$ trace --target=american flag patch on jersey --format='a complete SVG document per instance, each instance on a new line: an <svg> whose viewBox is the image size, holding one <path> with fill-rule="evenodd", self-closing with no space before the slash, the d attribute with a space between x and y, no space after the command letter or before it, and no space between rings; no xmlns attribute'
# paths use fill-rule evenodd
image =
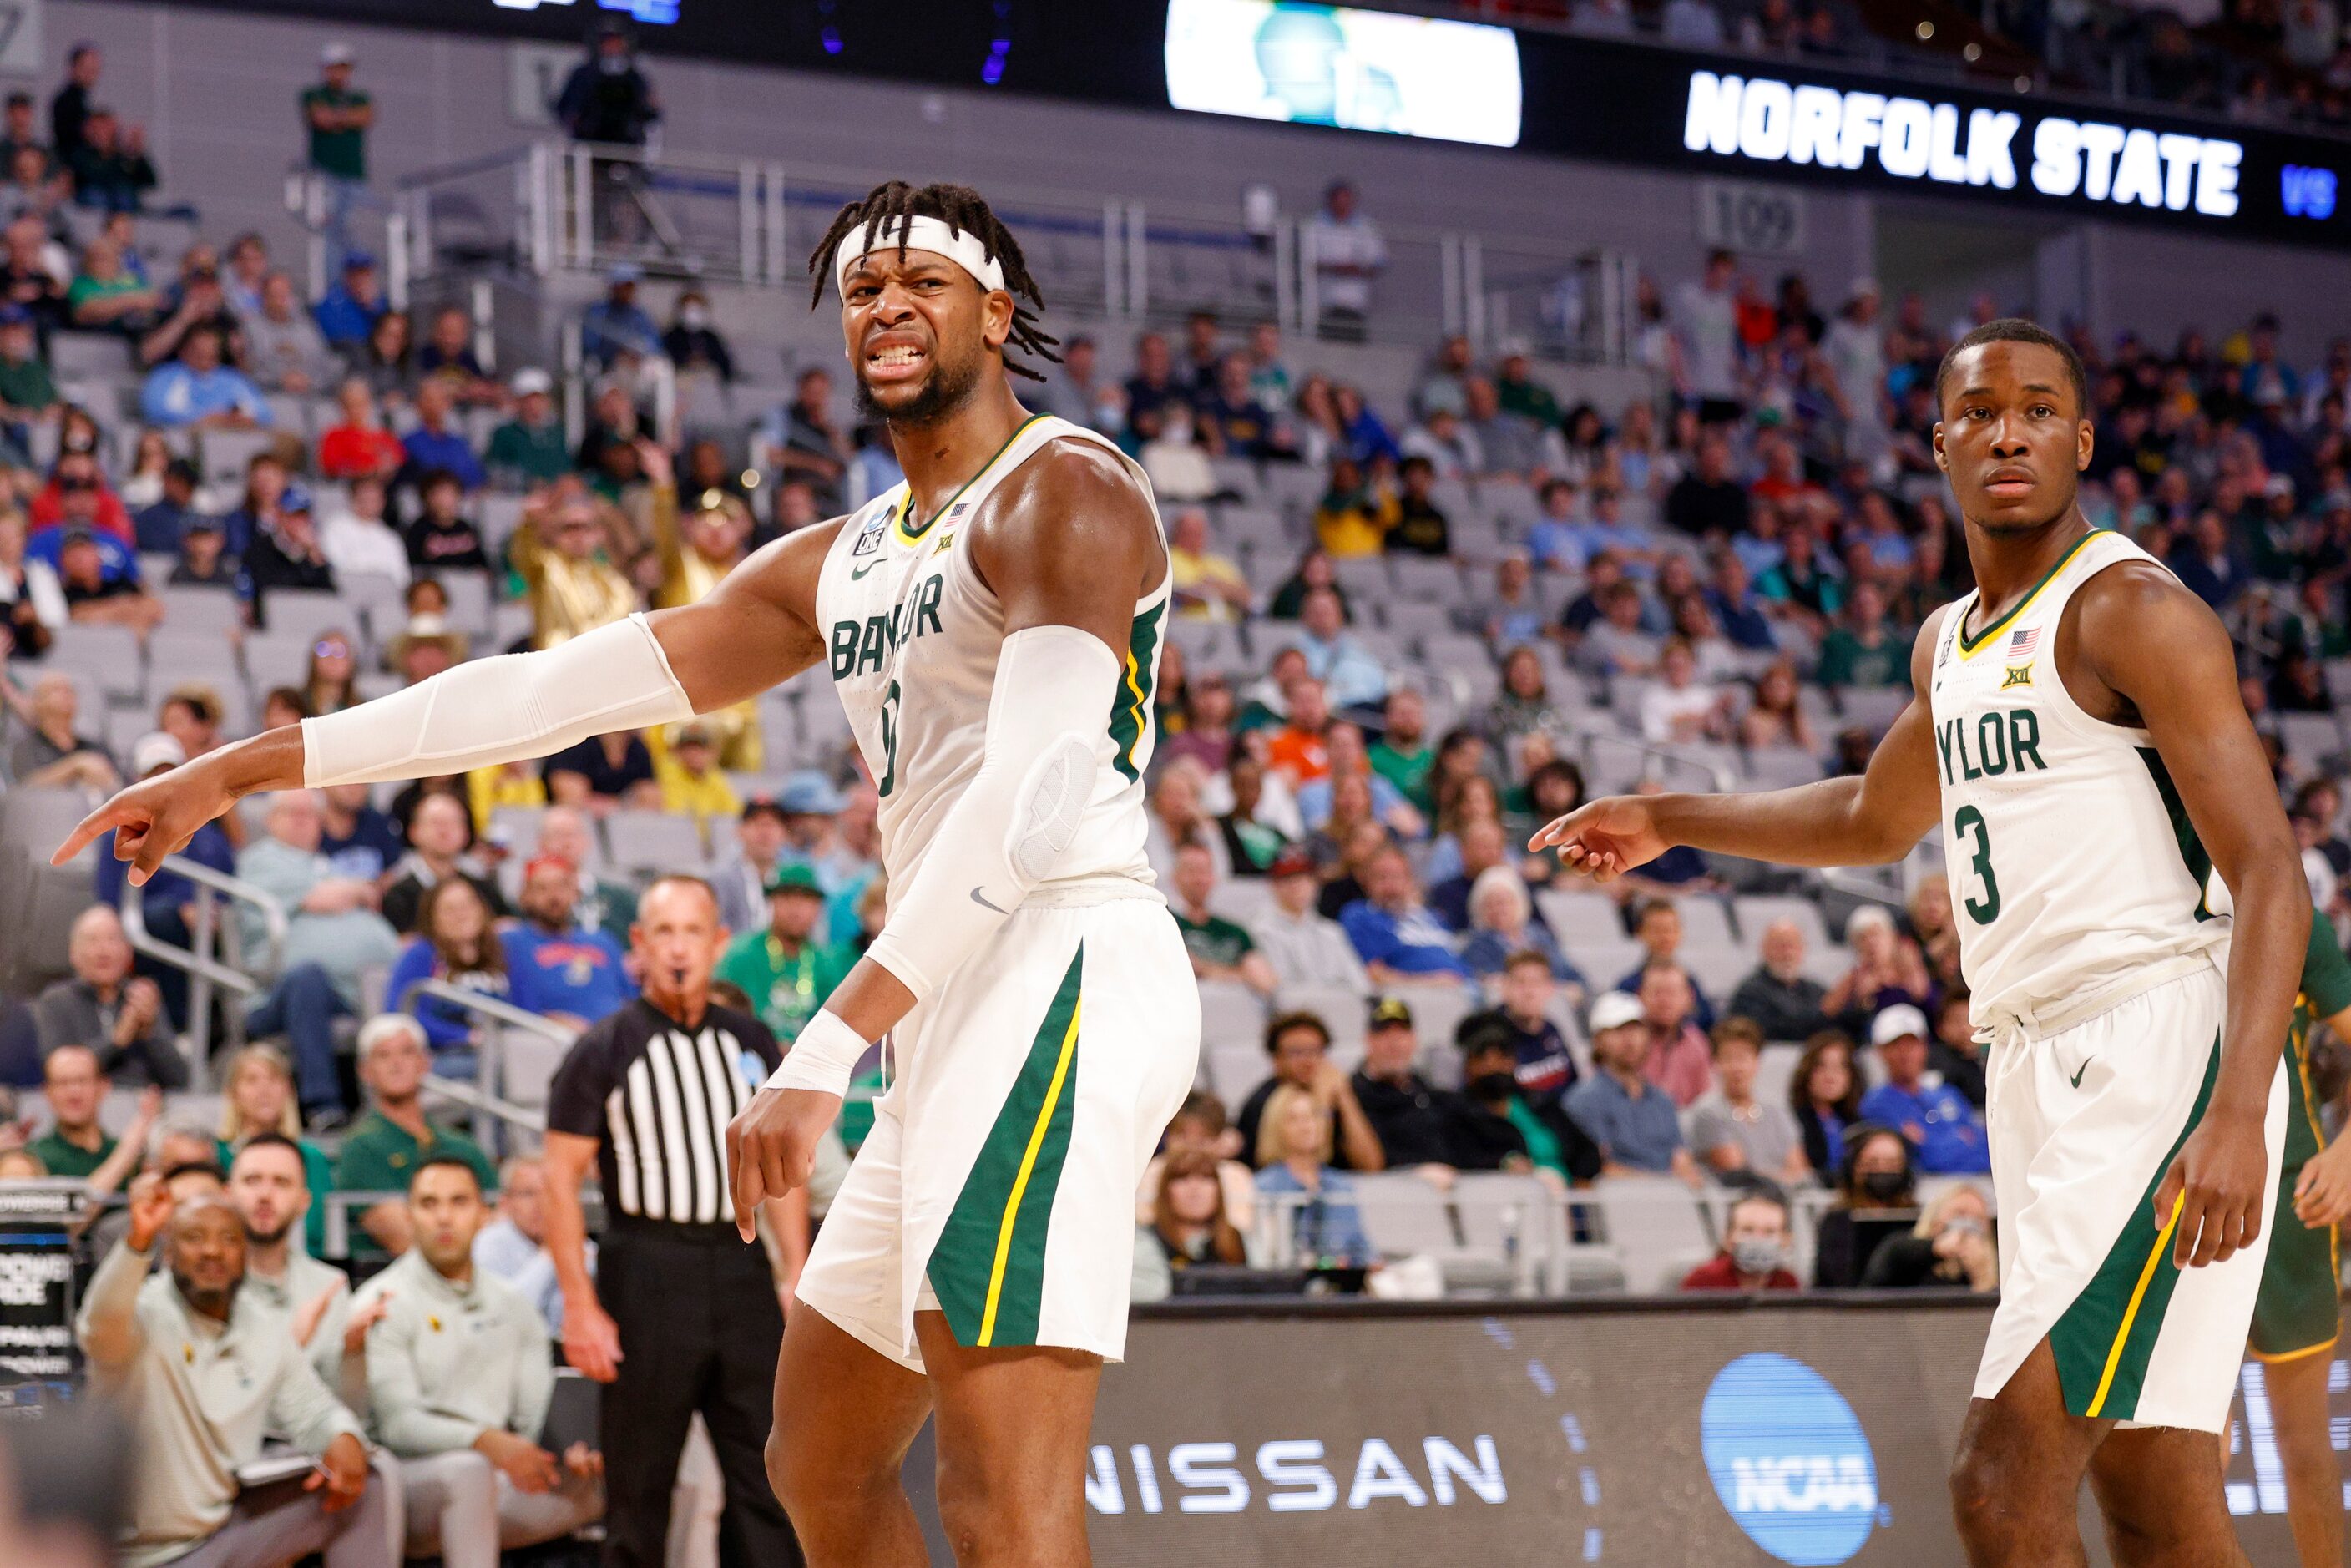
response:
<svg viewBox="0 0 2351 1568"><path fill-rule="evenodd" d="M2018 629L2012 633L2006 656L2009 663L2029 662L2035 651L2041 628Z"/></svg>
<svg viewBox="0 0 2351 1568"><path fill-rule="evenodd" d="M971 503L967 502L959 502L949 508L945 515L945 520L952 520L957 517L969 509Z"/></svg>

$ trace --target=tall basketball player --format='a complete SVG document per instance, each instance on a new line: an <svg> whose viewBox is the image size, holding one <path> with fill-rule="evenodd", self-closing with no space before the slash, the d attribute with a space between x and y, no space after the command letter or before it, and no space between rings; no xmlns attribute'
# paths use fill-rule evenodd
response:
<svg viewBox="0 0 2351 1568"><path fill-rule="evenodd" d="M140 880L203 823L253 789L405 779L542 755L600 731L674 722L738 702L816 664L829 668L876 786L890 908L883 930L727 1134L738 1226L759 1201L804 1182L860 1057L887 1035L894 1079L802 1274L779 1364L768 1469L814 1568L911 1568L925 1558L898 1468L923 1419L936 1411L941 1516L964 1562L1062 1566L1088 1562L1082 1495L1086 1440L1101 1364L1123 1351L1135 1185L1196 1069L1199 1013L1188 960L1145 863L1142 778L1155 745L1153 703L1170 580L1163 530L1143 473L1099 434L1022 410L1009 378L1035 374L1007 351L1051 356L1031 310L1041 302L1014 239L974 192L890 183L842 210L810 267L839 288L847 353L865 404L886 421L908 481L852 515L768 545L695 606L629 618L550 651L465 664L422 686L225 750L122 793L80 824L60 859L109 829Z"/></svg>
<svg viewBox="0 0 2351 1568"><path fill-rule="evenodd" d="M2084 370L2070 347L2031 322L2006 319L1969 332L1939 367L1934 446L1962 514L1978 591L1928 619L1912 656L1914 696L1862 776L1764 794L1606 798L1548 825L1531 841L1605 881L1678 844L1796 865L1896 862L1939 822L1960 913L1963 966L1989 1051L1989 1118L2001 1235L2001 1292L1951 1478L1958 1526L1972 1563L2023 1566L2084 1563L2075 1518L2086 1473L2118 1564L2239 1564L2210 1435L2223 1427L2262 1274L2288 1101L2280 1062L2305 953L2311 910L2294 839L2239 694L2231 642L2217 616L2124 536L2090 528L2075 504L2079 473L2093 452ZM2233 924L2225 976L2218 954Z"/></svg>

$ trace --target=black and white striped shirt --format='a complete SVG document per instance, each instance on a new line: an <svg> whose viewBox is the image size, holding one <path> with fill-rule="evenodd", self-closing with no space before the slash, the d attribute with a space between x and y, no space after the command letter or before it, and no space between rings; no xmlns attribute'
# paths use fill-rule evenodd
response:
<svg viewBox="0 0 2351 1568"><path fill-rule="evenodd" d="M590 1029L576 1041L551 1081L548 1107L549 1129L599 1139L599 1173L608 1213L645 1219L712 1226L731 1218L724 1134L727 1124L781 1060L776 1039L758 1018L713 1004L692 1030L638 998Z"/></svg>

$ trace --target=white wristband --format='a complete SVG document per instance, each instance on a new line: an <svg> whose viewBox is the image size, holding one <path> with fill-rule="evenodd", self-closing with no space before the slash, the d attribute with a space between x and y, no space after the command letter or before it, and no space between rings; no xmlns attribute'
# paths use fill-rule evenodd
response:
<svg viewBox="0 0 2351 1568"><path fill-rule="evenodd" d="M811 1090L845 1098L857 1065L871 1045L830 1009L821 1009L810 1019L784 1054L783 1061L767 1079L764 1088Z"/></svg>

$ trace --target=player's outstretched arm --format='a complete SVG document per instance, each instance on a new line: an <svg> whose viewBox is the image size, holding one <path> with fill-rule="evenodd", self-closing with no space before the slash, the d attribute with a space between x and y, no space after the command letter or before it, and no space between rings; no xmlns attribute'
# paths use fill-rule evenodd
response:
<svg viewBox="0 0 2351 1568"><path fill-rule="evenodd" d="M2264 1124L2267 1103L2306 956L2312 907L2297 845L2241 695L2231 641L2217 615L2167 572L2145 563L2125 563L2096 575L2084 587L2059 633L2060 666L2085 670L2126 705L2116 716L2147 729L2216 872L2230 890L2235 914L2220 1061L2207 1112L2158 1189L2153 1223L2159 1228L2179 1209L2174 1256L2182 1267L2224 1260L2261 1234L2266 1178Z"/></svg>
<svg viewBox="0 0 2351 1568"><path fill-rule="evenodd" d="M974 567L1004 608L1005 638L989 704L981 768L956 799L870 949L798 1037L783 1065L727 1130L729 1162L738 1230L749 1239L753 1207L808 1180L817 1139L837 1113L855 1061L928 992L984 946L1038 883L1046 880L1073 831L1098 772L1095 747L1123 690L1144 702L1143 687L1130 685L1124 659L1136 602L1166 571L1164 549L1144 497L1117 459L1088 444L1065 443L1030 460L997 493L995 507L965 542Z"/></svg>
<svg viewBox="0 0 2351 1568"><path fill-rule="evenodd" d="M549 651L473 660L422 684L357 706L253 737L120 791L83 821L52 857L60 865L103 832L114 832L116 857L131 862L131 882L140 885L201 828L247 794L307 786L404 780L541 757L599 734L683 720L755 695L819 662L823 644L813 622L816 578L837 523L799 531L755 553L700 603L611 623Z"/></svg>
<svg viewBox="0 0 2351 1568"><path fill-rule="evenodd" d="M1919 632L1912 658L1914 696L1880 742L1865 774L1779 790L1733 794L1668 794L1604 797L1548 824L1530 840L1530 850L1557 849L1564 864L1602 882L1610 881L1678 845L1787 865L1835 866L1888 862L1905 856L1938 821L1939 797L1927 689L1941 615L1938 612Z"/></svg>

